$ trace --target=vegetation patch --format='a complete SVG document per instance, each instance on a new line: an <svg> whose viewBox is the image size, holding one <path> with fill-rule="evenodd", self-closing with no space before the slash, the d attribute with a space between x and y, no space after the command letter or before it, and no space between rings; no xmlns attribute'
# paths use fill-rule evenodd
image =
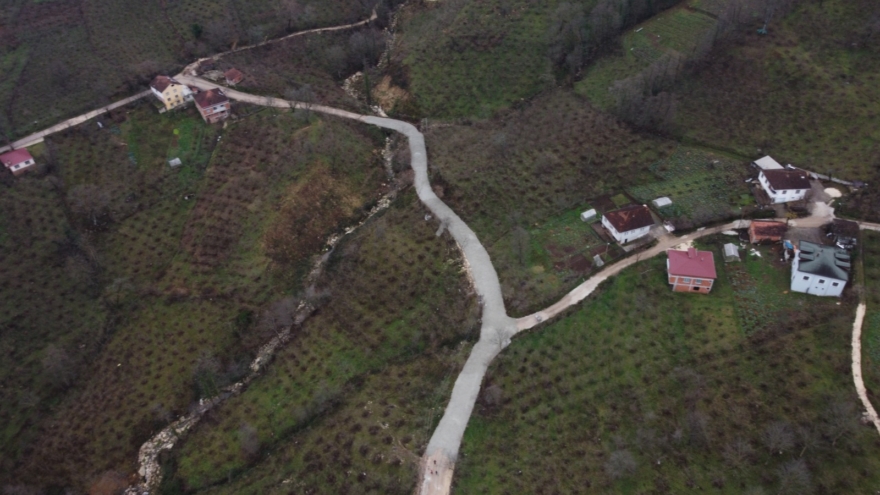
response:
<svg viewBox="0 0 880 495"><path fill-rule="evenodd" d="M338 411L345 408L350 396L359 396L369 374L388 376L390 362L404 364L475 335L478 324L478 308L465 281L458 248L449 236L436 238L436 224L427 221L414 193L409 192L394 207L346 240L337 250L328 269L328 280L314 289L312 303L322 305L316 314L295 330L294 339L279 352L263 377L251 384L245 392L211 413L187 438L177 456L177 475L188 490L205 488L239 475L266 454L291 442L297 442L302 429L329 429L317 435L338 446L338 442L328 440L339 432ZM371 441L364 449L372 456L387 450L386 436L377 432L362 439ZM260 448L249 450L241 433L242 424L248 424ZM352 483L325 457L321 468L336 474L335 483ZM309 475L294 474L295 479L314 479ZM405 375L390 380L406 380ZM427 441L427 433L420 440Z"/></svg>
<svg viewBox="0 0 880 495"><path fill-rule="evenodd" d="M722 493L826 493L867 491L876 484L877 444L875 429L859 425L859 410L851 382L849 334L856 299L848 292L839 307L837 298L799 298L804 319L789 328L787 315L766 315L775 331L759 338L746 332L735 309L739 304L731 281L732 265L721 263L716 241L710 241L720 275L710 295L672 293L666 281L664 256L642 261L601 286L597 294L547 326L515 339L490 367L475 413L466 431L453 489L459 492L551 493L557 490L586 493L687 492L706 490ZM787 271L765 257L745 263L763 264L760 270L747 267L746 271L777 292L787 289Z"/></svg>
<svg viewBox="0 0 880 495"><path fill-rule="evenodd" d="M680 147L670 156L650 166L649 169L662 180L657 182L631 187L627 190L639 201L646 204L659 197L670 197L672 204L658 210L661 216L672 221L678 228L690 228L741 215L743 206L755 204L743 179L749 174L742 162L725 155L695 148Z"/></svg>
<svg viewBox="0 0 880 495"><path fill-rule="evenodd" d="M322 241L345 224L357 221L381 193L379 185L385 175L375 150L384 136L365 128L283 111L265 111L222 130L204 125L193 110L158 115L144 106L128 114L113 114L100 128L93 123L47 139L49 175L30 174L14 181L9 203L4 203L3 241L32 243L38 250L40 267L27 275L12 270L4 271L41 290L42 298L27 298L6 316L21 330L3 334L8 352L26 352L16 373L33 394L22 400L21 389L8 398L22 405L20 409L3 409L8 421L5 461L19 460L13 476L27 487L63 486L85 490L111 472L133 472L140 444L194 403L244 375L254 350L275 335L278 325L289 325L302 288L300 278ZM280 229L275 222L282 222L286 231L315 238L303 248L280 261L269 257L264 240L267 232ZM305 218L285 216L277 208L292 190L310 191L310 214L328 220L311 224ZM43 199L56 201L54 208L21 209ZM170 154L179 155L184 165L172 167L166 162ZM70 282L57 275L69 272ZM14 270L29 268L25 261Z"/></svg>

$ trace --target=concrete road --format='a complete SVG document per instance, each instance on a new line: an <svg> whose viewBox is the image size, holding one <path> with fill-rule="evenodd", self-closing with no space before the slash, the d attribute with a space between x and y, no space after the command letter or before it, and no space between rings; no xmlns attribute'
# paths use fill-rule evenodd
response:
<svg viewBox="0 0 880 495"><path fill-rule="evenodd" d="M148 90L132 96L70 119L16 141L12 143L12 147L8 146L0 147L0 153L7 151L12 148L17 149L27 147L42 142L46 136L50 135L80 124L109 111L150 95L151 91Z"/></svg>
<svg viewBox="0 0 880 495"><path fill-rule="evenodd" d="M418 490L421 495L449 494L454 466L463 435L478 396L483 378L492 360L505 347L516 332L516 323L506 314L499 280L489 255L475 234L459 216L436 196L429 182L427 154L423 135L411 124L393 119L361 115L320 105L309 105L276 98L253 95L224 87L224 92L230 99L279 108L300 108L355 120L393 130L407 136L410 149L411 165L415 175L414 184L419 198L441 224L445 226L462 251L469 276L482 303L482 324L480 336L456 381L444 413L428 444L422 463ZM181 82L205 89L222 87L216 84L194 77L181 74L175 77Z"/></svg>

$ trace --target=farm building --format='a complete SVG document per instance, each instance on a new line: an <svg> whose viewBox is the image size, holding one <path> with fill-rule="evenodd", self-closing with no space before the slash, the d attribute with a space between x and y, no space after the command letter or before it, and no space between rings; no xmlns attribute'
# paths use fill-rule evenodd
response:
<svg viewBox="0 0 880 495"><path fill-rule="evenodd" d="M155 77L150 84L150 88L153 93L163 104L166 111L183 105L193 99L193 92L188 86L183 84L168 76L159 75Z"/></svg>
<svg viewBox="0 0 880 495"><path fill-rule="evenodd" d="M645 205L632 205L616 210L610 211L604 214L602 218L602 224L609 232L618 243L623 244L645 236L649 233L650 229L654 224L654 221L650 211Z"/></svg>
<svg viewBox="0 0 880 495"><path fill-rule="evenodd" d="M773 221L753 220L749 227L749 239L752 244L765 243L781 242L788 228L785 223Z"/></svg>
<svg viewBox="0 0 880 495"><path fill-rule="evenodd" d="M841 219L834 219L832 223L829 226L829 231L828 235L841 247L848 249L852 249L857 243L859 232L859 227L858 223L852 221Z"/></svg>
<svg viewBox="0 0 880 495"><path fill-rule="evenodd" d="M222 91L216 88L198 94L194 98L198 110L205 121L210 124L224 120L228 117L230 108L230 103L228 99Z"/></svg>
<svg viewBox="0 0 880 495"><path fill-rule="evenodd" d="M794 201L803 200L811 187L807 173L799 170L788 170L769 169L763 170L759 173L759 182L769 197L772 203L784 203Z"/></svg>
<svg viewBox="0 0 880 495"><path fill-rule="evenodd" d="M700 251L691 247L686 251L670 250L666 251L668 256L667 263L668 281L676 292L696 292L706 294L710 292L717 277L713 253L709 251Z"/></svg>
<svg viewBox="0 0 880 495"><path fill-rule="evenodd" d="M661 197L656 199L652 200L652 204L657 208L661 208L672 204L672 200L670 198L666 197Z"/></svg>
<svg viewBox="0 0 880 495"><path fill-rule="evenodd" d="M850 266L850 255L844 250L836 247L824 246L806 241L800 241L792 263L791 291L793 291L822 296L840 296L848 280Z"/></svg>
<svg viewBox="0 0 880 495"><path fill-rule="evenodd" d="M752 165L762 170L781 170L785 168L768 155L753 162L752 161Z"/></svg>
<svg viewBox="0 0 880 495"><path fill-rule="evenodd" d="M724 261L727 262L741 261L739 254L739 249L734 243L728 243L723 245L723 251Z"/></svg>
<svg viewBox="0 0 880 495"><path fill-rule="evenodd" d="M10 151L0 155L0 162L15 175L20 175L28 168L35 165L35 160L28 150L23 148Z"/></svg>
<svg viewBox="0 0 880 495"><path fill-rule="evenodd" d="M228 86L234 86L238 84L243 80L244 76L242 72L235 68L231 68L224 73L225 79Z"/></svg>

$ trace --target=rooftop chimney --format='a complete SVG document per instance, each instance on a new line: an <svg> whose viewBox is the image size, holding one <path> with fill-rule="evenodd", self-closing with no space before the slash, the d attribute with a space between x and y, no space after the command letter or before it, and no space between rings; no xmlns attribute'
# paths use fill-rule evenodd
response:
<svg viewBox="0 0 880 495"><path fill-rule="evenodd" d="M695 257L696 253L696 249L692 247L689 247L687 253L688 251L688 257L689 259L693 259Z"/></svg>

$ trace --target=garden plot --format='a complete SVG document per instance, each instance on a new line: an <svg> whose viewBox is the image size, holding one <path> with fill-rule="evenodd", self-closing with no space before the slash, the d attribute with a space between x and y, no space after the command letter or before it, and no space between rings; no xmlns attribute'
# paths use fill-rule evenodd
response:
<svg viewBox="0 0 880 495"><path fill-rule="evenodd" d="M533 231L537 241L549 255L554 270L562 272L569 271L583 275L592 271L593 257L598 254L605 258L608 251L608 246L595 232L588 223L581 221L578 213L591 208L585 207L573 210L553 219Z"/></svg>
<svg viewBox="0 0 880 495"><path fill-rule="evenodd" d="M743 180L747 170L737 161L724 156L701 150L689 148L680 148L668 158L649 166L650 170L663 180L657 182L634 187L627 190L633 197L644 203L661 196L666 196L672 198L673 204L659 210L660 215L666 219L671 219L681 227L687 228L723 219L740 213L743 203L747 200L751 203L747 188Z"/></svg>

